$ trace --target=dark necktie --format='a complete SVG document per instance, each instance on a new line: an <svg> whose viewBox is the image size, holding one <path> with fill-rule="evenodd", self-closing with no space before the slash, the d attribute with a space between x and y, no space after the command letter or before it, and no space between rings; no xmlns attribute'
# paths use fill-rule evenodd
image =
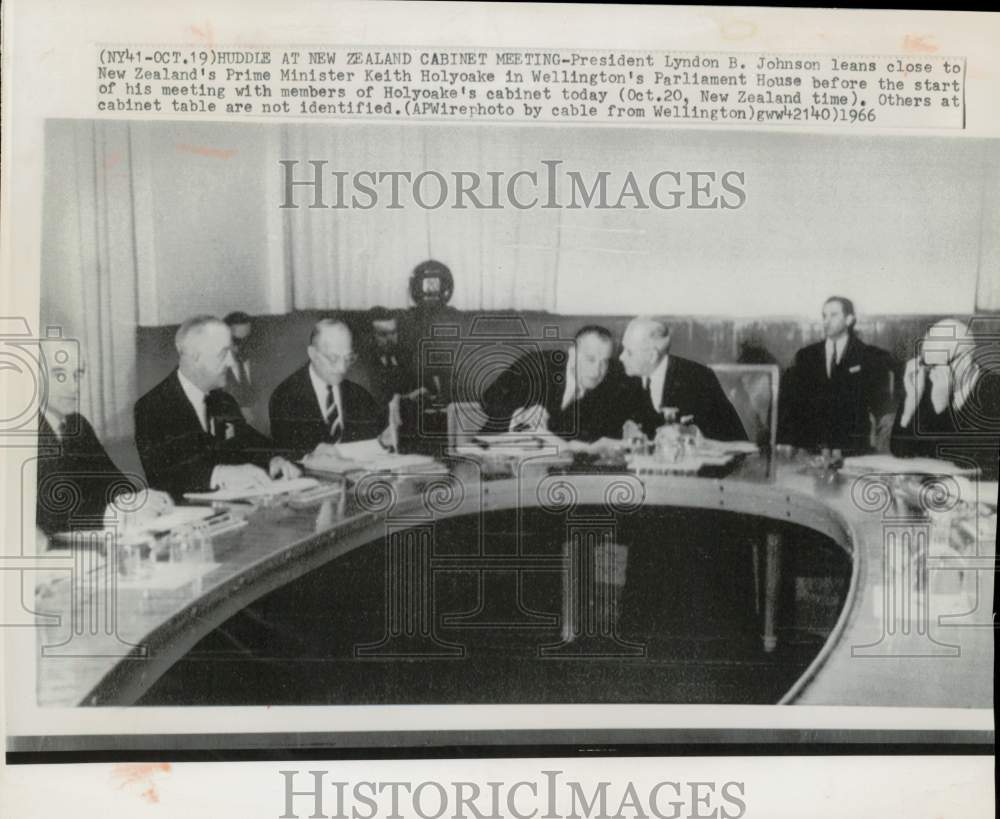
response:
<svg viewBox="0 0 1000 819"><path fill-rule="evenodd" d="M332 385L328 384L326 398L326 418L330 434L331 442L335 443L339 441L342 434L342 426L340 422L339 412L337 408Z"/></svg>

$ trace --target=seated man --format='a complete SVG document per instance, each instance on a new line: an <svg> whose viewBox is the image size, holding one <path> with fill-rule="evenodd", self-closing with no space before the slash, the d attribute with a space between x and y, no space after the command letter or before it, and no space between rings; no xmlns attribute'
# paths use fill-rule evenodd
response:
<svg viewBox="0 0 1000 819"><path fill-rule="evenodd" d="M889 353L864 343L854 333L855 315L853 303L848 299L834 295L825 302L822 309L824 340L807 346L797 352L782 391L782 414L779 442L810 450L839 449L845 454L857 454L871 451L874 425L892 408L889 375L891 368Z"/></svg>
<svg viewBox="0 0 1000 819"><path fill-rule="evenodd" d="M747 435L737 412L727 398L714 372L705 365L668 353L671 339L669 329L665 322L651 317L637 317L630 322L623 336L623 351L620 357L627 375L632 377L629 399L628 416L650 438L664 422L663 408L675 408L679 419L690 415L706 438L725 441L747 440Z"/></svg>
<svg viewBox="0 0 1000 819"><path fill-rule="evenodd" d="M578 331L568 351L561 349L528 353L499 375L487 389L482 399L482 407L489 420L486 429L492 432L545 429L563 438L591 442L604 438L621 438L623 425L627 418L623 380L617 373L609 373L614 350L613 338L606 328L589 324Z"/></svg>
<svg viewBox="0 0 1000 819"><path fill-rule="evenodd" d="M945 319L931 326L920 343L918 354L906 363L904 375L905 397L897 412L891 438L891 450L894 455L906 457L918 456L951 460L962 466L979 467L984 477L995 481L998 474L998 451L1000 447L1000 370L984 368L984 362L977 360L975 340L964 323L953 319Z"/></svg>
<svg viewBox="0 0 1000 819"><path fill-rule="evenodd" d="M377 438L386 429L388 408L377 404L367 391L344 376L355 361L351 331L343 321L324 318L316 324L311 334L307 352L309 361L283 381L273 392L269 404L271 431L277 445L297 458L311 451L320 443L332 444Z"/></svg>
<svg viewBox="0 0 1000 819"><path fill-rule="evenodd" d="M202 315L185 321L176 332L175 343L179 358L178 367L165 379L137 401L135 408L136 443L149 483L165 489L177 499L189 492L267 484L269 477L297 477L301 472L295 465L275 454L273 442L247 423L236 400L223 390L232 362L231 330L224 322L212 316Z"/></svg>
<svg viewBox="0 0 1000 819"><path fill-rule="evenodd" d="M167 493L145 489L145 483L139 476L123 474L104 449L87 419L78 412L80 382L85 372L76 344L46 339L42 344L45 366L46 387L44 408L39 418L39 458L37 467L36 526L47 535L82 528L99 528L114 521L130 525L172 510L173 504ZM114 507L116 498L120 498L130 513Z"/></svg>

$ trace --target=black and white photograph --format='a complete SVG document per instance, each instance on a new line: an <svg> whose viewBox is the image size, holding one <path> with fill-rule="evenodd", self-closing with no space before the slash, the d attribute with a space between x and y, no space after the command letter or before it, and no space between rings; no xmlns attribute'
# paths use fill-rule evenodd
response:
<svg viewBox="0 0 1000 819"><path fill-rule="evenodd" d="M155 706L644 703L988 708L992 700L991 572L1000 400L1000 323L984 309L998 297L1000 142L600 128L56 121L47 122L41 298L48 400L40 416L36 514L39 548L72 555L96 581L78 586L59 578L39 588L38 610L64 616L39 634L38 705ZM110 590L91 623L80 629L73 607Z"/></svg>
<svg viewBox="0 0 1000 819"><path fill-rule="evenodd" d="M816 807L842 814L940 816L950 788L969 817L980 815L994 746L995 576L1000 436L1000 130L994 110L996 20L983 15L787 10L371 2L295 5L285 18L264 3L131 14L104 0L101 18L15 4L5 18L2 267L10 305L0 312L3 722L7 765L35 790L52 767L71 779L94 771L114 808L186 813L181 799L228 790L227 811L284 816L446 815L649 816L731 819Z"/></svg>

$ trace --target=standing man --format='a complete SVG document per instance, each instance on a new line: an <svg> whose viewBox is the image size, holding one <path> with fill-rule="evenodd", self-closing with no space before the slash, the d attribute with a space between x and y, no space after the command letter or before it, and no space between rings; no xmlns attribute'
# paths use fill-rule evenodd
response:
<svg viewBox="0 0 1000 819"><path fill-rule="evenodd" d="M227 374L226 391L235 398L248 423L254 423L254 410L257 399L256 380L258 374L254 370L250 355L250 341L253 329L251 316L242 311L233 311L225 316L224 321L230 329L232 337L232 365Z"/></svg>
<svg viewBox="0 0 1000 819"><path fill-rule="evenodd" d="M379 405L366 390L345 377L355 360L351 330L344 322L333 319L322 319L313 327L307 351L309 361L285 379L272 393L269 404L271 431L277 445L297 458L311 451L320 443L332 444L377 438L387 427L388 407Z"/></svg>
<svg viewBox="0 0 1000 819"><path fill-rule="evenodd" d="M59 340L43 340L42 346L46 390L44 408L38 420L39 454L37 469L36 526L47 535L76 528L100 528L112 520L124 520L126 525L169 512L173 507L170 497L164 492L145 489L145 483L139 476L123 474L101 444L88 420L78 412L80 385L86 371L77 344ZM121 509L114 508L115 499L127 495L125 506L136 511L127 514Z"/></svg>
<svg viewBox="0 0 1000 819"><path fill-rule="evenodd" d="M798 351L782 392L785 404L779 436L780 442L806 449L838 449L846 455L863 453L872 450L873 431L882 415L891 411L890 364L891 358L888 352L863 343L854 332L856 318L853 303L842 296L831 296L824 304L822 310L824 340L805 347Z"/></svg>
<svg viewBox="0 0 1000 819"><path fill-rule="evenodd" d="M482 399L483 410L489 419L489 431L546 430L565 438L591 442L604 438L621 438L623 425L627 418L626 386L619 372L609 372L613 364L614 342L610 332L602 326L588 325L578 330L570 348L527 353L499 375L487 389Z"/></svg>
<svg viewBox="0 0 1000 819"><path fill-rule="evenodd" d="M726 441L747 439L747 434L735 409L727 398L714 372L707 366L669 353L670 331L666 323L654 317L637 317L630 322L623 336L623 351L620 357L627 375L635 377L630 398L629 416L650 438L664 421L662 408L677 408L678 418L693 416L694 421L706 438Z"/></svg>
<svg viewBox="0 0 1000 819"><path fill-rule="evenodd" d="M294 464L275 454L273 442L246 422L235 399L224 390L227 373L233 366L231 331L226 323L213 316L201 315L185 321L176 332L175 343L179 358L178 367L165 379L136 402L135 409L136 443L149 483L165 489L177 499L189 492L267 484L270 478L299 476L300 471Z"/></svg>

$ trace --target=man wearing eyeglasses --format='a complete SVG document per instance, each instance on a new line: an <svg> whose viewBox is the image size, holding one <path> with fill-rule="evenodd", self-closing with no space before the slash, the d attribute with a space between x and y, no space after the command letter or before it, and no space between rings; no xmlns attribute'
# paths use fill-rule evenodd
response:
<svg viewBox="0 0 1000 819"><path fill-rule="evenodd" d="M345 377L356 359L351 331L343 321L324 318L313 327L307 351L309 361L283 381L273 392L269 404L271 432L276 444L295 458L312 451L319 443L332 444L379 438L387 426L387 414L364 388Z"/></svg>

